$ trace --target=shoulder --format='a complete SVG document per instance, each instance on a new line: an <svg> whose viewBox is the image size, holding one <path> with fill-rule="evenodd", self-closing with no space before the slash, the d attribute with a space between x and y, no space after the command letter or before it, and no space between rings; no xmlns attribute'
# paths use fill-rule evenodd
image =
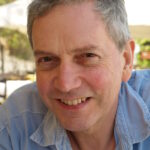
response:
<svg viewBox="0 0 150 150"><path fill-rule="evenodd" d="M129 84L133 89L134 90L140 95L147 104L149 104L150 107L150 91L149 93L150 87L150 69L146 69L148 70L139 70L133 71L132 75L129 81L128 82Z"/></svg>
<svg viewBox="0 0 150 150"><path fill-rule="evenodd" d="M134 70L132 73L132 75L129 81L129 83L131 83L136 82L136 83L140 82L144 80L144 81L147 80L145 81L150 81L150 69L147 69L143 70Z"/></svg>
<svg viewBox="0 0 150 150"><path fill-rule="evenodd" d="M43 104L41 99L38 93L38 92L37 88L36 83L31 83L33 84L26 85L18 89L6 100L4 104L0 106L0 130L1 130L14 120L16 118L18 118L26 115L27 117L27 114L30 114L30 116L44 115L47 111L47 110L44 104Z"/></svg>

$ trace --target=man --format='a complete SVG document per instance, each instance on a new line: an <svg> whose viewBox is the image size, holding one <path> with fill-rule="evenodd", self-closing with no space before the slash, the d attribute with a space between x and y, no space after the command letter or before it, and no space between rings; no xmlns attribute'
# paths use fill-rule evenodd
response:
<svg viewBox="0 0 150 150"><path fill-rule="evenodd" d="M5 150L44 150L48 149L67 150L134 150L148 150L150 146L150 115L149 111L150 105L150 95L147 90L150 89L150 71L146 71L132 72L133 62L134 42L130 36L128 29L126 13L123 0L79 0L35 0L29 5L28 20L28 33L35 57L37 81L36 84L27 85L13 93L0 108L0 149Z"/></svg>

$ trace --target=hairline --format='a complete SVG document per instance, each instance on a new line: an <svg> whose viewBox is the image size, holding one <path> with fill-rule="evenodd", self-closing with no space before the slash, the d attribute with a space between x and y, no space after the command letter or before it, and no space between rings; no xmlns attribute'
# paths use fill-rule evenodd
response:
<svg viewBox="0 0 150 150"><path fill-rule="evenodd" d="M93 11L99 15L103 22L105 26L105 29L108 34L117 47L121 50L122 50L125 45L125 43L123 47L119 47L117 42L115 41L113 36L111 34L111 30L109 28L108 24L101 14L101 10L98 10L97 1L95 0L91 1L93 0L83 0L69 1L61 0L59 1L55 1L44 10L42 10L42 12L37 15L33 18L32 19L32 23L30 24L30 28L28 25L28 31L27 31L29 36L29 40L32 47L33 49L32 33L33 27L33 23L34 25L35 20L46 15L56 7L60 5L71 5L78 4L86 2L90 2L90 1L94 3ZM129 36L127 40L126 38L126 41L130 38ZM29 20L28 21L29 23Z"/></svg>

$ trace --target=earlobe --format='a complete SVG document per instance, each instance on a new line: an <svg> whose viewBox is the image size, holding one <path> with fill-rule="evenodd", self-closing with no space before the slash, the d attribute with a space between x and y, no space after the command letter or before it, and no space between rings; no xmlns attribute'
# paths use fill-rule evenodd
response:
<svg viewBox="0 0 150 150"><path fill-rule="evenodd" d="M128 65L124 67L123 70L122 80L123 82L127 82L129 79L131 75L132 70L131 67L129 67Z"/></svg>
<svg viewBox="0 0 150 150"><path fill-rule="evenodd" d="M133 63L134 53L135 43L131 38L127 43L125 47L123 52L124 64L123 70L122 81L127 82L129 79L131 75L133 67Z"/></svg>

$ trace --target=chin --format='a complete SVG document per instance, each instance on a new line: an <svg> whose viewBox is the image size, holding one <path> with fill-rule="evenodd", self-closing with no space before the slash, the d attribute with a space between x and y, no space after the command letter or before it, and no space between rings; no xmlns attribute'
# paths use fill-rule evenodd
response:
<svg viewBox="0 0 150 150"><path fill-rule="evenodd" d="M78 121L80 122L74 121L76 122L72 121L73 122L69 121L65 122L67 123L62 123L62 125L64 128L65 129L69 131L76 132L84 131L89 129L91 125L89 124L91 123L87 123L84 121Z"/></svg>

